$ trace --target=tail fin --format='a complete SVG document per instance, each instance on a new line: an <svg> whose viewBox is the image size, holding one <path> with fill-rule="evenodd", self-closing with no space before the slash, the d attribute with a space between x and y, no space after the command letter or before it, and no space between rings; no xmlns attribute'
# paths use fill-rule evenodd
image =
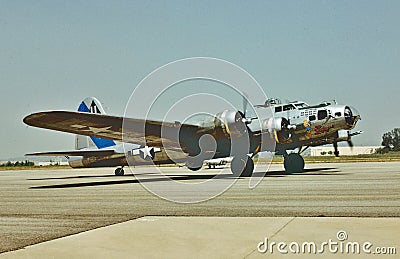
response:
<svg viewBox="0 0 400 259"><path fill-rule="evenodd" d="M114 141L112 140L94 137L92 136L89 137L80 135L76 135L75 146L76 149L78 150L86 148L92 148L96 147L100 149L116 145ZM78 110L79 112L83 112L101 114L105 114L104 110L101 104L96 98L92 97L88 97L79 104Z"/></svg>

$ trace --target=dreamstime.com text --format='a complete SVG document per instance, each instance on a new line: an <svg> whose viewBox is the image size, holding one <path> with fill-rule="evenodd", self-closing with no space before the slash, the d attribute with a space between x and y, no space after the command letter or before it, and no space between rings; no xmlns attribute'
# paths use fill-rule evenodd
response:
<svg viewBox="0 0 400 259"><path fill-rule="evenodd" d="M346 231L341 230L337 232L336 240L330 239L321 243L313 242L277 242L271 241L266 238L262 241L258 243L257 248L258 252L263 254L267 253L274 254L272 253L289 254L322 254L328 252L334 254L367 254L392 255L396 254L396 247L392 246L374 246L373 242L365 241L367 242L347 241L348 237Z"/></svg>

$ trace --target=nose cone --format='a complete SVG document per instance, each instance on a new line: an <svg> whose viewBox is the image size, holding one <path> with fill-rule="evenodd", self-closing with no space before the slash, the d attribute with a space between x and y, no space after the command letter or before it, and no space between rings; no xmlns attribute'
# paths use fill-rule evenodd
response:
<svg viewBox="0 0 400 259"><path fill-rule="evenodd" d="M355 116L359 118L361 118L361 114L360 113L355 107L351 106L349 108L351 109L353 116Z"/></svg>
<svg viewBox="0 0 400 259"><path fill-rule="evenodd" d="M359 119L361 119L361 116L359 112L356 108L350 106L346 106L344 112L344 116L347 124L353 129Z"/></svg>

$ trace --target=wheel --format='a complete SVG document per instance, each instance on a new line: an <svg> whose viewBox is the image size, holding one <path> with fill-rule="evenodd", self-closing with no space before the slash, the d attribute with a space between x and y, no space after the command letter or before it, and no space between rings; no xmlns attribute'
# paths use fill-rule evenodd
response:
<svg viewBox="0 0 400 259"><path fill-rule="evenodd" d="M254 168L254 164L253 160L249 157L247 157L247 161L246 163L246 158L234 157L232 161L231 162L231 170L234 176L241 177L239 176L247 177L251 176L253 172Z"/></svg>
<svg viewBox="0 0 400 259"><path fill-rule="evenodd" d="M192 171L197 171L201 169L201 165L200 167L189 167L188 165L188 168Z"/></svg>
<svg viewBox="0 0 400 259"><path fill-rule="evenodd" d="M115 175L118 176L123 176L124 174L124 169L122 168L119 168L115 169Z"/></svg>
<svg viewBox="0 0 400 259"><path fill-rule="evenodd" d="M212 168L211 164L209 164L208 167L210 170Z"/></svg>
<svg viewBox="0 0 400 259"><path fill-rule="evenodd" d="M296 153L292 153L285 157L284 162L284 167L286 172L289 173L299 173L304 171L304 167L305 163L303 158L300 154Z"/></svg>
<svg viewBox="0 0 400 259"><path fill-rule="evenodd" d="M250 158L248 158L247 161L246 166L242 174L243 177L250 177L252 174L254 170L254 163L252 159Z"/></svg>
<svg viewBox="0 0 400 259"><path fill-rule="evenodd" d="M203 160L193 157L188 156L190 157L187 158L186 165L189 169L193 171L197 171L200 170L204 162Z"/></svg>

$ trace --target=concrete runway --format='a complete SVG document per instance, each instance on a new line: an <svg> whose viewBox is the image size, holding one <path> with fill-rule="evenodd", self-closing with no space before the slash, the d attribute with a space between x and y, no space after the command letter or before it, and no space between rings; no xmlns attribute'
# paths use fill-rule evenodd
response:
<svg viewBox="0 0 400 259"><path fill-rule="evenodd" d="M161 217L151 216L137 219L34 245L18 250L0 254L0 258L100 258L231 258L292 258L292 255L303 258L360 258L376 257L389 258L398 258L400 243L400 218L392 218L304 217Z"/></svg>
<svg viewBox="0 0 400 259"><path fill-rule="evenodd" d="M0 171L0 252L17 249L32 244L144 216L186 216L279 217L323 216L338 217L400 217L400 163L390 163L367 163L307 164L305 173L287 175L282 170L282 165L272 165L270 171L260 184L254 190L248 189L248 178L241 178L227 191L215 198L204 202L192 204L179 204L163 200L145 190L131 174L119 177L114 176L112 168L78 170L74 169L56 170ZM182 168L164 168L165 173L182 182L200 182L211 178L217 173L213 170L203 170L199 172L192 172ZM134 173L141 174L146 173L147 168L136 168ZM165 184L160 180L160 187Z"/></svg>

